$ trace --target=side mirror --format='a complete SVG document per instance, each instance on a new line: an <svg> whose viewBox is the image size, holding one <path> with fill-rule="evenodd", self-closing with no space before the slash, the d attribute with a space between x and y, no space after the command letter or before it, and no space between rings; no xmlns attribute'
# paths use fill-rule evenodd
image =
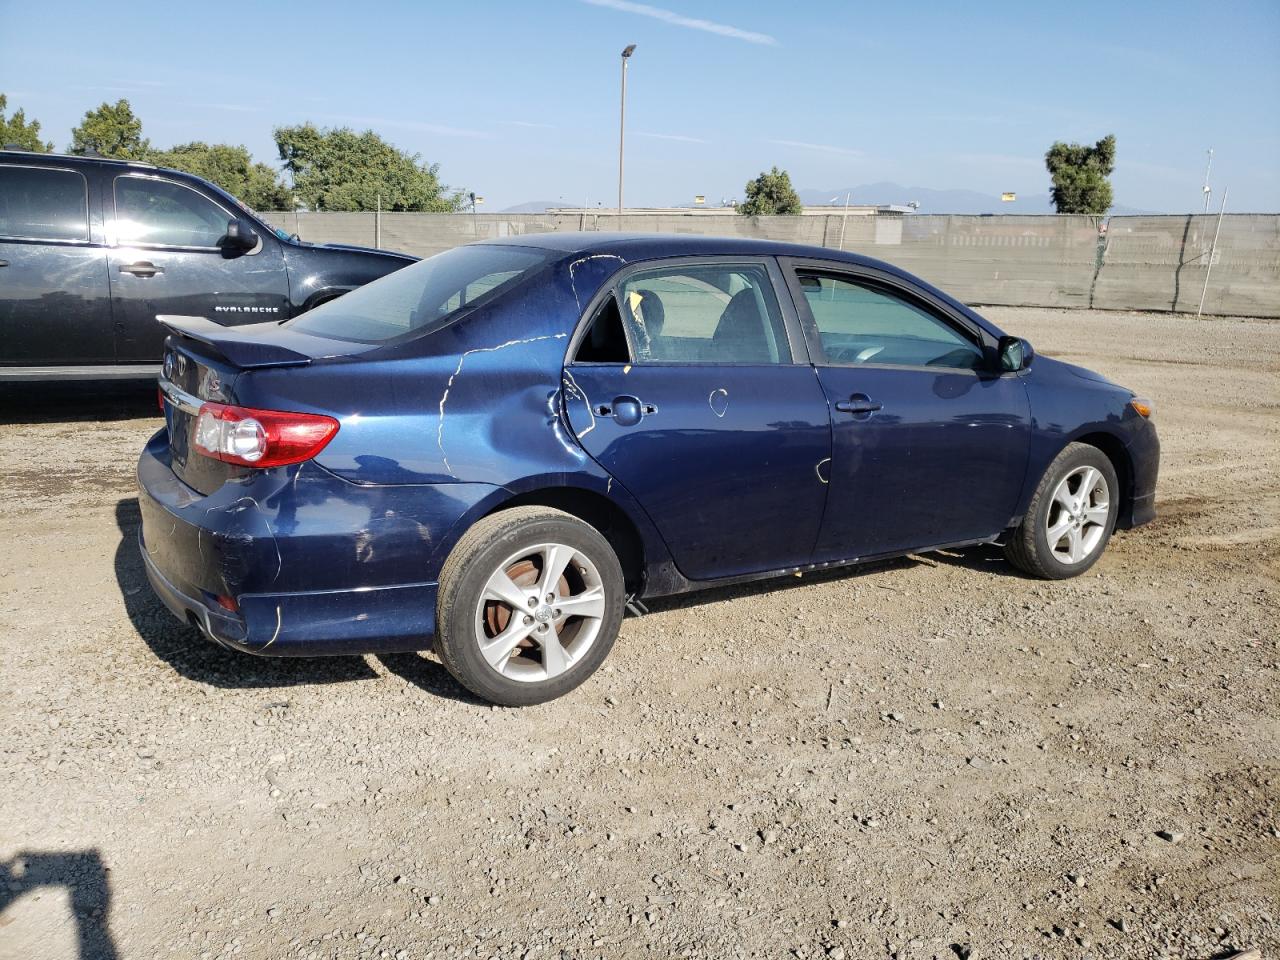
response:
<svg viewBox="0 0 1280 960"><path fill-rule="evenodd" d="M244 253L251 251L259 244L259 238L248 220L236 218L228 222L224 245L228 249Z"/></svg>
<svg viewBox="0 0 1280 960"><path fill-rule="evenodd" d="M1023 370L1029 367L1034 357L1034 351L1029 342L1021 338L1009 336L1000 337L998 349L1001 372L1006 372Z"/></svg>

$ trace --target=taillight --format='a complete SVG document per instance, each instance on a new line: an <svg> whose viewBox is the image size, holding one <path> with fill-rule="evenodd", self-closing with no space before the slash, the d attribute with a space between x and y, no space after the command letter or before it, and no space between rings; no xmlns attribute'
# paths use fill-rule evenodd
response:
<svg viewBox="0 0 1280 960"><path fill-rule="evenodd" d="M316 456L339 430L338 420L322 415L257 409L207 402L202 405L196 418L193 442L199 452L219 460L245 466L265 468L303 462Z"/></svg>

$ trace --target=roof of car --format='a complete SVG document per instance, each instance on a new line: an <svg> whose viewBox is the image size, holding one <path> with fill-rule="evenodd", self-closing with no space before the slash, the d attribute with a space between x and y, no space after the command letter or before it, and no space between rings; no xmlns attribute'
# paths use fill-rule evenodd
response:
<svg viewBox="0 0 1280 960"><path fill-rule="evenodd" d="M891 265L857 254L816 246L764 239L722 236L660 233L553 232L497 238L480 242L494 244L532 246L573 255L614 254L628 261L674 256L731 256L738 255L803 257L836 260L897 271Z"/></svg>

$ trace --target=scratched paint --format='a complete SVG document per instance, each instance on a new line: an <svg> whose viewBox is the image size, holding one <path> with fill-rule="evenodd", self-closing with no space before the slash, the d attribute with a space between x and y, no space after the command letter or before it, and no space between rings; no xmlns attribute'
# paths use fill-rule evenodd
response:
<svg viewBox="0 0 1280 960"><path fill-rule="evenodd" d="M510 340L495 346L475 348L465 351L460 357L453 373L448 380L439 402L439 418L437 430L437 443L443 465L450 476L457 478L448 460L444 445L445 409L449 394L467 359L474 354L496 352L513 346L550 340L567 338L568 334L563 332L557 334Z"/></svg>
<svg viewBox="0 0 1280 960"><path fill-rule="evenodd" d="M718 388L711 392L708 398L708 403L715 416L722 419L725 415L727 411L729 402L728 395L728 391L724 388Z"/></svg>

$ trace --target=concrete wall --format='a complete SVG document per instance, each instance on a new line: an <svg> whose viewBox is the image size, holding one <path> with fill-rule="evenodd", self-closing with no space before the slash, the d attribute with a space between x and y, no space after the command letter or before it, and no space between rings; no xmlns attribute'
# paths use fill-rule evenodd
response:
<svg viewBox="0 0 1280 960"><path fill-rule="evenodd" d="M382 213L381 247L427 256L473 240L555 231L608 230L759 237L854 251L885 260L920 276L971 304L987 304L1196 312L1218 219L1213 215L1122 217L1102 218L1069 215L939 216L809 216L749 218L730 213L723 216L663 214L478 214ZM1280 317L1280 215L1235 214L1223 217L1204 310L1210 314ZM375 245L375 215L368 213L268 213L272 223L311 241Z"/></svg>

